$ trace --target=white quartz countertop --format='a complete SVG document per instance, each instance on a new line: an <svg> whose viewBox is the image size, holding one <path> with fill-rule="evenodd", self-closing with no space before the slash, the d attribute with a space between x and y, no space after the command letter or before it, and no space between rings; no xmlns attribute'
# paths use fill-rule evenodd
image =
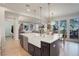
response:
<svg viewBox="0 0 79 59"><path fill-rule="evenodd" d="M41 41L49 43L51 43L59 39L59 34L55 34L51 35L47 35L46 37L42 37L42 40Z"/></svg>
<svg viewBox="0 0 79 59"><path fill-rule="evenodd" d="M40 38L39 34L35 33L22 33L21 35L28 37L28 42L40 48L41 48L41 36Z"/></svg>
<svg viewBox="0 0 79 59"><path fill-rule="evenodd" d="M52 43L57 40L61 37L63 37L61 35L57 34L56 33L52 35L48 35L44 34L43 36L39 36L41 35L37 33L23 33L19 34L27 37L28 37L28 42L40 48L41 48L41 41L49 43Z"/></svg>

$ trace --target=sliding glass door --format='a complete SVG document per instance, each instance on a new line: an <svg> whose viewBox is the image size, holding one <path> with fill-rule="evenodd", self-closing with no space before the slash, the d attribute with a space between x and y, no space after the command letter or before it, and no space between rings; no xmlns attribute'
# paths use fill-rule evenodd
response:
<svg viewBox="0 0 79 59"><path fill-rule="evenodd" d="M70 39L78 39L78 35L79 27L79 18L73 18L75 19L70 19Z"/></svg>
<svg viewBox="0 0 79 59"><path fill-rule="evenodd" d="M57 32L58 34L58 30L62 35L63 33L63 37L65 34L66 39L68 37L70 39L74 39L74 40L79 38L79 18L77 17L78 18L74 18L67 20L68 19L65 20L55 21L54 20L52 24L53 24L52 28L53 26L53 32Z"/></svg>

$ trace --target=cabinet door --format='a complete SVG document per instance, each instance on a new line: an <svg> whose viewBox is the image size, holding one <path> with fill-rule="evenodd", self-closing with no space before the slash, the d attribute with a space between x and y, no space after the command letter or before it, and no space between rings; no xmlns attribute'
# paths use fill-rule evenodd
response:
<svg viewBox="0 0 79 59"><path fill-rule="evenodd" d="M59 47L58 40L50 44L50 56L58 56L59 54Z"/></svg>
<svg viewBox="0 0 79 59"><path fill-rule="evenodd" d="M41 49L35 46L34 49L35 49L34 52L34 56L41 56Z"/></svg>
<svg viewBox="0 0 79 59"><path fill-rule="evenodd" d="M28 52L32 55L34 55L34 46L32 44L28 43Z"/></svg>
<svg viewBox="0 0 79 59"><path fill-rule="evenodd" d="M23 48L23 36L21 35L19 35L20 43Z"/></svg>
<svg viewBox="0 0 79 59"><path fill-rule="evenodd" d="M23 47L27 52L28 50L28 38L27 37L23 37Z"/></svg>
<svg viewBox="0 0 79 59"><path fill-rule="evenodd" d="M49 56L50 54L50 45L48 43L42 42L41 43L41 52L42 56Z"/></svg>

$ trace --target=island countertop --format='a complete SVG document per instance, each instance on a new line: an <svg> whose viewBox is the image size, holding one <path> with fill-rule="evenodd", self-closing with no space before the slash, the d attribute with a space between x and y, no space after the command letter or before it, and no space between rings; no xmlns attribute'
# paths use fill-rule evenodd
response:
<svg viewBox="0 0 79 59"><path fill-rule="evenodd" d="M45 34L42 36L41 37L39 33L22 33L19 35L24 35L22 36L28 37L28 42L40 48L41 48L41 41L49 43L52 43L62 37L63 36L56 33L52 35L49 35Z"/></svg>

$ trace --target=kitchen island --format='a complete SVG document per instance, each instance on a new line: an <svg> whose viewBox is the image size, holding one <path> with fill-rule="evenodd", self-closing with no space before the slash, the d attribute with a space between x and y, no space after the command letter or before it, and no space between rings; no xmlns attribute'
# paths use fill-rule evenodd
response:
<svg viewBox="0 0 79 59"><path fill-rule="evenodd" d="M40 36L40 34L39 33L22 33L20 34L20 42L21 42L21 45L24 49L26 49L30 54L34 56L58 56L59 55L59 45L58 42L59 40L62 36L60 37L60 35L56 33L52 35L46 35L45 33L43 36ZM26 45L23 45L24 43L23 42L25 42ZM23 39L24 37L26 37L26 39ZM27 47L24 47L24 46L27 46ZM22 41L25 40L25 41ZM27 41L27 42L26 42Z"/></svg>

